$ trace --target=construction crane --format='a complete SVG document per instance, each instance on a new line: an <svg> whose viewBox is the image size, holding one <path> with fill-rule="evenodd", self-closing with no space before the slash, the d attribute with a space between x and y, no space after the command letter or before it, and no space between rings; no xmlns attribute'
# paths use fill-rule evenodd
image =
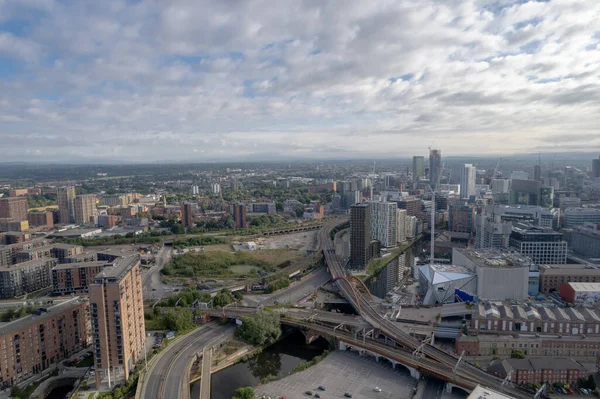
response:
<svg viewBox="0 0 600 399"><path fill-rule="evenodd" d="M437 179L434 186L432 186L432 182L430 181L429 187L431 191L432 195L431 204L431 210L430 225L431 235L430 240L431 238L430 257L430 264L433 265L434 263L435 236L435 211L436 207L435 200L435 189L432 187L438 188L440 180L441 172L441 168L437 175ZM431 151L431 146L429 148Z"/></svg>
<svg viewBox="0 0 600 399"><path fill-rule="evenodd" d="M494 179L497 177L499 167L502 160L502 157L500 157L493 171L491 178Z"/></svg>

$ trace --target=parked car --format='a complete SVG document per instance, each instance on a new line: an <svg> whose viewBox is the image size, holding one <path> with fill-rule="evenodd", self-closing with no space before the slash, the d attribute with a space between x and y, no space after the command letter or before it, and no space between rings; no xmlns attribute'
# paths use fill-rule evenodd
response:
<svg viewBox="0 0 600 399"><path fill-rule="evenodd" d="M326 388L323 386L319 386L318 389L322 391L326 391Z"/></svg>
<svg viewBox="0 0 600 399"><path fill-rule="evenodd" d="M376 386L375 388L374 386L374 391L377 392L381 392L382 391L381 388L380 388Z"/></svg>
<svg viewBox="0 0 600 399"><path fill-rule="evenodd" d="M351 398L352 398L352 395L350 393L346 393L345 392L344 397Z"/></svg>

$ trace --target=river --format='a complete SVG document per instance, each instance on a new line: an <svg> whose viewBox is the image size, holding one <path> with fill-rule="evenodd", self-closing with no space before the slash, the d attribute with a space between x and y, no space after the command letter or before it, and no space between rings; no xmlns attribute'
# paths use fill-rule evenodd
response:
<svg viewBox="0 0 600 399"><path fill-rule="evenodd" d="M267 348L260 354L246 361L238 363L211 376L211 399L231 399L234 395L236 388L258 385L261 379L269 375L280 376L290 373L298 364L308 361L321 354L328 347L329 343L321 338L309 345L305 344L303 333L296 331ZM199 382L192 386L191 397L199 397Z"/></svg>
<svg viewBox="0 0 600 399"><path fill-rule="evenodd" d="M73 390L73 386L71 385L69 386L64 386L58 387L54 389L47 395L45 399L65 399L69 393Z"/></svg>

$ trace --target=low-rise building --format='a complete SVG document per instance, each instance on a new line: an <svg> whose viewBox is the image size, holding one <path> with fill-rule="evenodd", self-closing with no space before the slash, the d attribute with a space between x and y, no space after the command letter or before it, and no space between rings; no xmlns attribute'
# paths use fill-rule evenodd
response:
<svg viewBox="0 0 600 399"><path fill-rule="evenodd" d="M8 267L0 267L0 298L10 298L22 295L51 286L50 271L56 264L56 259L48 258L33 260L16 264Z"/></svg>
<svg viewBox="0 0 600 399"><path fill-rule="evenodd" d="M518 384L549 383L576 384L580 379L585 377L589 374L584 366L572 359L562 358L538 359L510 359L494 360L486 370L491 374L503 379L507 377L512 382Z"/></svg>
<svg viewBox="0 0 600 399"><path fill-rule="evenodd" d="M559 292L561 284L567 282L600 282L600 270L588 267L582 264L560 264L558 265L540 265L539 269L540 275L540 292L544 294L549 294L553 292Z"/></svg>
<svg viewBox="0 0 600 399"><path fill-rule="evenodd" d="M568 303L580 305L596 305L600 300L600 282L568 282L560 284L560 295L562 299Z"/></svg>
<svg viewBox="0 0 600 399"><path fill-rule="evenodd" d="M600 334L600 312L594 309L584 308L535 307L527 305L512 305L508 303L480 303L476 304L471 315L470 332L486 331L510 333L515 332L545 334L575 335L584 334Z"/></svg>
<svg viewBox="0 0 600 399"><path fill-rule="evenodd" d="M574 227L571 231L565 232L565 237L567 240L571 249L577 254L582 256L594 258L600 258L600 224L586 224L588 225Z"/></svg>
<svg viewBox="0 0 600 399"><path fill-rule="evenodd" d="M66 302L46 308L37 309L36 313L5 324L0 326L0 356L2 360L0 370L0 387L9 387L45 370L83 349L89 345L88 331L90 325L87 300L75 298Z"/></svg>

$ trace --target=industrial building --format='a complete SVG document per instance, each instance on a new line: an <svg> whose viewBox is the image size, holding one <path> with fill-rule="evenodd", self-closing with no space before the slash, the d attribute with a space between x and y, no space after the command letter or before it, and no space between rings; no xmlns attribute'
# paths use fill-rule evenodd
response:
<svg viewBox="0 0 600 399"><path fill-rule="evenodd" d="M514 249L523 255L528 257L534 262L538 264L566 264L567 258L567 242L563 240L563 234L552 230L521 223L517 223L512 226L512 231L509 242L510 247Z"/></svg>
<svg viewBox="0 0 600 399"><path fill-rule="evenodd" d="M90 308L93 338L95 344L94 353L96 384L97 389L105 382L110 387L128 379L137 362L143 358L144 352L145 332L141 273L139 255L118 259L113 266L105 267L93 280L89 286Z"/></svg>
<svg viewBox="0 0 600 399"><path fill-rule="evenodd" d="M540 277L540 292L544 294L549 294L553 292L559 292L561 284L567 282L600 282L600 271L595 268L591 268L583 264L562 264L558 265L539 265Z"/></svg>
<svg viewBox="0 0 600 399"><path fill-rule="evenodd" d="M0 325L0 356L2 360L0 370L0 387L5 388L21 382L51 367L56 366L63 360L80 351L89 345L88 333L89 329L88 304L86 299L74 298L66 302L45 308L38 309L35 313L13 321Z"/></svg>
<svg viewBox="0 0 600 399"><path fill-rule="evenodd" d="M528 296L529 271L533 266L531 260L513 251L493 249L460 249L454 248L452 254L453 265L461 267L476 275L476 289L473 293L480 299L499 300L525 300Z"/></svg>
<svg viewBox="0 0 600 399"><path fill-rule="evenodd" d="M565 282L560 285L560 295L563 300L568 303L580 305L597 305L600 301L600 282Z"/></svg>

